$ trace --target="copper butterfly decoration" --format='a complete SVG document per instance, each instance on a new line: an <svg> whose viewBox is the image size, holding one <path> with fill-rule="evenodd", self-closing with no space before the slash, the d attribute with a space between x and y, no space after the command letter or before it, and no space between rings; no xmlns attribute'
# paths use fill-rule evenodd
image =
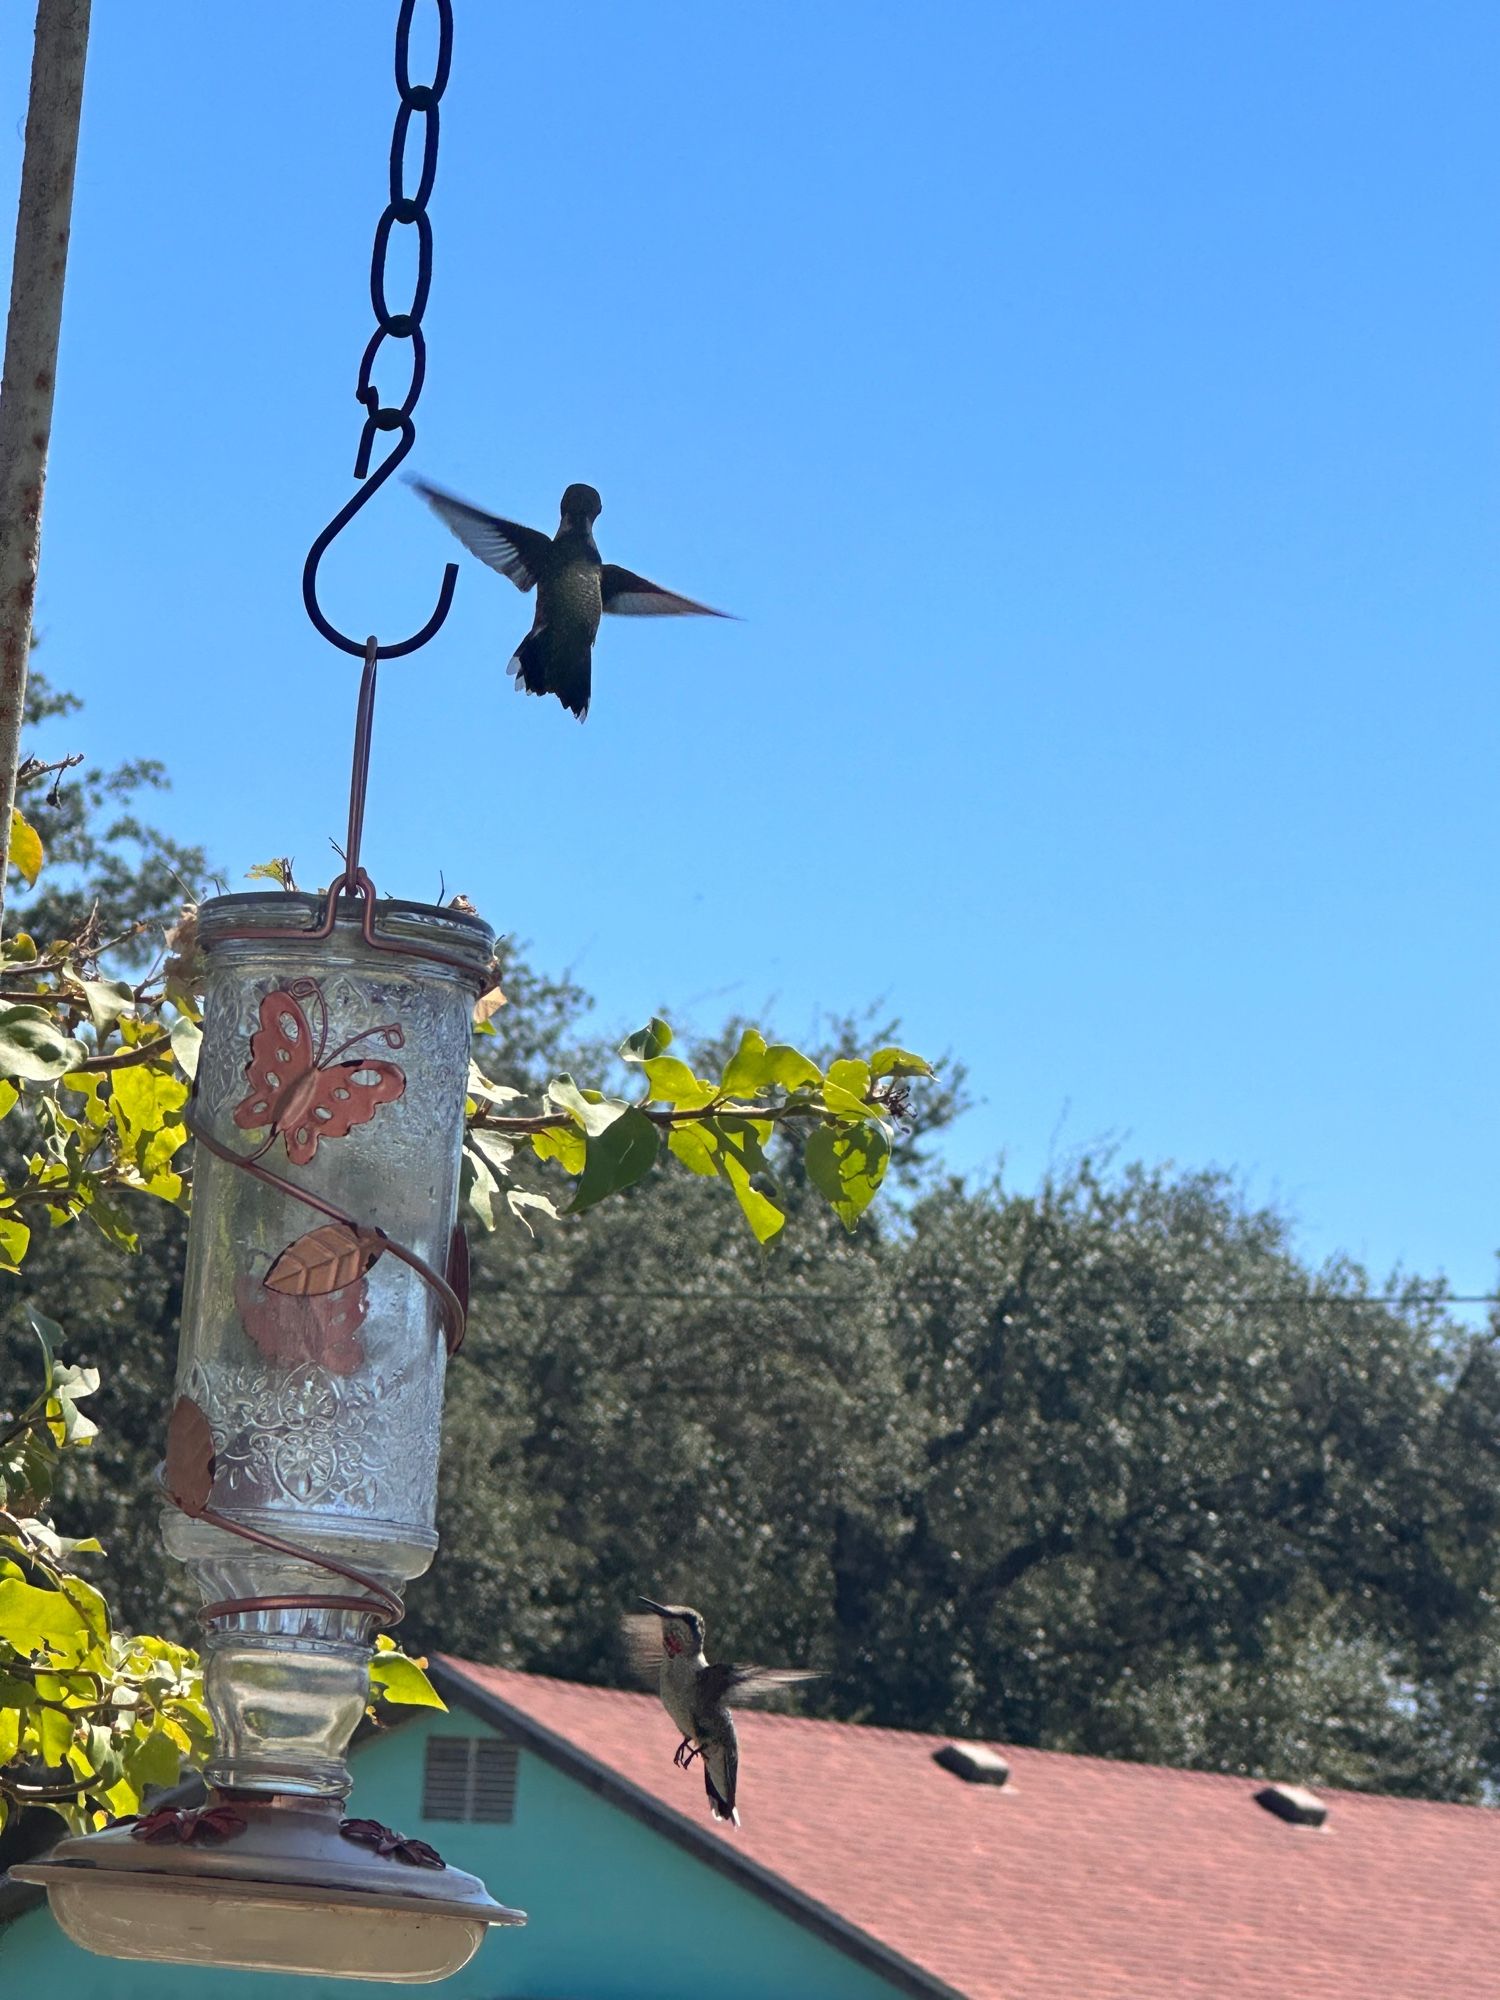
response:
<svg viewBox="0 0 1500 2000"><path fill-rule="evenodd" d="M270 1128L267 1139L251 1158L257 1158L281 1136L291 1163L304 1167L314 1160L320 1142L345 1137L354 1128L370 1121L382 1105L399 1100L406 1088L405 1072L396 1064L362 1055L340 1059L362 1042L378 1036L391 1050L404 1047L404 1031L395 1023L361 1031L328 1052L328 1009L317 981L302 978L267 994L259 1005L259 1026L252 1035L245 1077L250 1090L233 1112L234 1123L242 1129Z"/></svg>
<svg viewBox="0 0 1500 2000"><path fill-rule="evenodd" d="M360 1331L369 1309L368 1288L362 1275L347 1287L318 1295L285 1295L246 1275L235 1281L235 1297L242 1323L253 1344L275 1366L290 1369L305 1365L321 1366L333 1375L353 1374L365 1357Z"/></svg>

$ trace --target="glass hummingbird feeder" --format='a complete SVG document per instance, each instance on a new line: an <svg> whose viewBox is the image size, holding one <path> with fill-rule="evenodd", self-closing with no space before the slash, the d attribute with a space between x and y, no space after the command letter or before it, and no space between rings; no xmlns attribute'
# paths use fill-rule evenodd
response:
<svg viewBox="0 0 1500 2000"><path fill-rule="evenodd" d="M391 455L311 547L303 595L316 628L344 651L363 656L344 871L325 894L222 895L198 909L197 938L206 968L202 1039L189 1121L197 1149L178 1367L163 1470L163 1540L202 1592L204 1692L216 1732L205 1807L163 1809L60 1845L16 1874L46 1885L55 1916L76 1942L109 1955L404 1982L440 1979L468 1962L490 1926L525 1922L428 1845L342 1811L351 1782L345 1752L367 1704L369 1660L377 1630L401 1617L403 1587L431 1563L445 1362L463 1335L468 1257L456 1217L474 1001L490 985L494 934L478 917L456 909L381 900L359 860L378 660L412 653L442 625L456 580L450 564L435 613L411 640L354 642L328 624L316 600L316 568L327 545L411 449L430 253L424 204L435 173L437 110L451 51L451 0L440 0L436 83L411 85L406 49L415 0L403 0L397 34L398 119L390 205L378 231L372 289L381 326L362 363L359 396L368 411L355 473L363 479L377 430L401 432ZM390 314L380 265L393 222L419 221L420 268L412 313ZM385 336L414 341L413 386L400 409L384 409L368 376ZM414 113L426 119L420 198L400 195L401 148Z"/></svg>
<svg viewBox="0 0 1500 2000"><path fill-rule="evenodd" d="M203 1592L205 1695L216 1729L207 1808L167 1813L64 1843L30 1877L46 1881L59 1922L83 1945L115 1954L402 1980L440 1977L467 1961L489 1925L520 1920L427 1846L341 1812L350 1784L345 1749L367 1703L370 1650L377 1627L400 1617L402 1588L432 1560L439 1432L446 1356L463 1329L464 1253L455 1217L474 999L488 982L494 935L478 918L447 909L377 901L363 873L321 897L223 896L201 907L197 928L207 967L202 1041L191 1118L198 1149L177 1378L164 1470L164 1540Z"/></svg>

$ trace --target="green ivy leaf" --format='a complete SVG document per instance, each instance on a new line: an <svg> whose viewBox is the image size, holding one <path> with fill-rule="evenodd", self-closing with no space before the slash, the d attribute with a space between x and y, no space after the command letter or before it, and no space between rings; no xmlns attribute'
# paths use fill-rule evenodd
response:
<svg viewBox="0 0 1500 2000"><path fill-rule="evenodd" d="M506 1176L517 1146L517 1141L503 1134L477 1127L469 1130L466 1144L481 1156L496 1175Z"/></svg>
<svg viewBox="0 0 1500 2000"><path fill-rule="evenodd" d="M142 1164L153 1139L170 1124L172 1132L180 1134L171 1150L186 1137L183 1126L171 1122L186 1103L190 1093L188 1085L165 1069L142 1063L116 1071L113 1077L110 1102L115 1122L132 1157Z"/></svg>
<svg viewBox="0 0 1500 2000"><path fill-rule="evenodd" d="M110 1635L110 1620L107 1602L97 1588L76 1576L70 1576L59 1586L102 1646L108 1643Z"/></svg>
<svg viewBox="0 0 1500 2000"><path fill-rule="evenodd" d="M673 1040L673 1035L669 1025L659 1017L653 1017L649 1024L628 1037L620 1044L618 1052L621 1058L628 1063L648 1063L662 1056Z"/></svg>
<svg viewBox="0 0 1500 2000"><path fill-rule="evenodd" d="M924 1059L895 1046L888 1046L875 1051L870 1060L870 1070L874 1078L916 1076L932 1078L937 1073Z"/></svg>
<svg viewBox="0 0 1500 2000"><path fill-rule="evenodd" d="M607 1098L600 1091L580 1089L571 1076L565 1073L553 1080L544 1094L544 1102L549 1106L566 1112L589 1137L596 1137L615 1121L624 1107L621 1100Z"/></svg>
<svg viewBox="0 0 1500 2000"><path fill-rule="evenodd" d="M872 1119L872 1106L834 1082L830 1081L825 1083L818 1097L824 1109L839 1119L863 1124Z"/></svg>
<svg viewBox="0 0 1500 2000"><path fill-rule="evenodd" d="M86 1052L80 1042L64 1034L44 1010L26 1004L0 1011L0 1075L47 1082L61 1076L85 1060Z"/></svg>
<svg viewBox="0 0 1500 2000"><path fill-rule="evenodd" d="M889 1136L878 1122L870 1121L862 1126L838 1128L820 1125L808 1138L804 1151L804 1160L809 1177L837 1212L846 1229L852 1232L878 1189L889 1161L891 1148Z"/></svg>
<svg viewBox="0 0 1500 2000"><path fill-rule="evenodd" d="M149 1734L134 1736L125 1755L124 1768L126 1776L139 1793L151 1788L169 1788L177 1783L180 1775L182 1752L180 1747L164 1729L152 1729Z"/></svg>
<svg viewBox="0 0 1500 2000"><path fill-rule="evenodd" d="M676 1108L699 1109L711 1103L717 1093L717 1086L696 1076L688 1064L672 1057L657 1057L644 1062L648 1083L648 1101L661 1102Z"/></svg>
<svg viewBox="0 0 1500 2000"><path fill-rule="evenodd" d="M461 1159L460 1182L461 1197L487 1232L494 1229L493 1195L498 1191L498 1183L486 1160L466 1143Z"/></svg>
<svg viewBox="0 0 1500 2000"><path fill-rule="evenodd" d="M24 1440L19 1457L19 1483L21 1491L37 1502L45 1502L51 1495L53 1484L53 1459L49 1450L37 1435L31 1434ZM10 1490L16 1490L13 1482Z"/></svg>
<svg viewBox="0 0 1500 2000"><path fill-rule="evenodd" d="M843 1058L831 1063L826 1073L826 1082L847 1093L861 1103L871 1087L872 1073L870 1065L858 1059Z"/></svg>
<svg viewBox="0 0 1500 2000"><path fill-rule="evenodd" d="M754 1176L770 1177L762 1146L772 1127L767 1120L725 1117L671 1126L667 1142L674 1156L694 1174L720 1177L729 1183L758 1243L768 1242L785 1224L785 1213L769 1195L751 1185Z"/></svg>
<svg viewBox="0 0 1500 2000"><path fill-rule="evenodd" d="M57 1589L42 1589L12 1577L0 1582L0 1637L24 1659L45 1651L66 1665L78 1665L91 1648L94 1636L79 1609Z"/></svg>
<svg viewBox="0 0 1500 2000"><path fill-rule="evenodd" d="M62 1089L83 1096L82 1119L94 1131L102 1131L111 1123L105 1075L95 1072L73 1071L62 1079Z"/></svg>
<svg viewBox="0 0 1500 2000"><path fill-rule="evenodd" d="M185 1125L174 1123L165 1123L139 1148L139 1163L142 1174L148 1180L157 1175L186 1143L188 1135Z"/></svg>
<svg viewBox="0 0 1500 2000"><path fill-rule="evenodd" d="M268 879L284 890L289 890L292 886L290 864L286 858L274 858L268 861L255 865L246 871L246 880Z"/></svg>
<svg viewBox="0 0 1500 2000"><path fill-rule="evenodd" d="M757 1242L763 1244L779 1233L785 1222L785 1212L765 1194L751 1185L749 1172L732 1152L726 1151L723 1157L722 1169L732 1188Z"/></svg>
<svg viewBox="0 0 1500 2000"><path fill-rule="evenodd" d="M404 1705L434 1708L445 1711L446 1705L420 1666L413 1660L397 1652L382 1651L375 1654L371 1661L369 1675L371 1688L390 1702Z"/></svg>
<svg viewBox="0 0 1500 2000"><path fill-rule="evenodd" d="M182 1176L170 1168L158 1167L143 1180L142 1187L145 1193L170 1203L179 1203L183 1197L184 1183Z"/></svg>
<svg viewBox="0 0 1500 2000"><path fill-rule="evenodd" d="M720 1089L727 1095L752 1098L773 1084L791 1092L806 1084L821 1083L822 1075L816 1065L794 1048L784 1044L768 1045L757 1030L747 1028L742 1035L739 1047L724 1072Z"/></svg>
<svg viewBox="0 0 1500 2000"><path fill-rule="evenodd" d="M586 1142L583 1134L571 1125L560 1125L545 1131L528 1135L535 1157L543 1161L554 1160L570 1175L580 1175L584 1169L586 1156Z"/></svg>
<svg viewBox="0 0 1500 2000"><path fill-rule="evenodd" d="M82 1368L69 1364L59 1364L54 1368L51 1390L46 1403L46 1421L51 1437L59 1447L81 1447L89 1444L97 1434L97 1426L77 1409L77 1402L98 1391L99 1370Z"/></svg>
<svg viewBox="0 0 1500 2000"><path fill-rule="evenodd" d="M41 1708L35 1712L34 1729L39 1742L41 1761L48 1766L63 1766L73 1743L74 1722L68 1714L57 1709Z"/></svg>
<svg viewBox="0 0 1500 2000"><path fill-rule="evenodd" d="M110 1032L122 1016L130 1012L135 1004L133 991L127 983L121 981L87 980L79 979L75 983L82 992L88 1007L92 1024L101 1038Z"/></svg>
<svg viewBox="0 0 1500 2000"><path fill-rule="evenodd" d="M39 1550L58 1567L64 1567L79 1553L104 1553L96 1537L73 1538L60 1535L49 1520L34 1516L16 1522L20 1542Z"/></svg>
<svg viewBox="0 0 1500 2000"><path fill-rule="evenodd" d="M13 1212L0 1211L0 1269L12 1274L18 1274L31 1238L31 1229Z"/></svg>
<svg viewBox="0 0 1500 2000"><path fill-rule="evenodd" d="M116 1745L111 1728L103 1723L92 1723L87 1726L87 1742L84 1751L86 1762L80 1775L85 1775L90 1783L103 1789L119 1781L124 1775L123 1747Z"/></svg>
<svg viewBox="0 0 1500 2000"><path fill-rule="evenodd" d="M55 1354L58 1346L64 1339L63 1331L59 1324L41 1313L29 1303L25 1309L26 1317L32 1331L42 1348L44 1359L44 1386L50 1390L53 1380Z"/></svg>
<svg viewBox="0 0 1500 2000"><path fill-rule="evenodd" d="M96 1191L86 1211L88 1218L112 1244L132 1255L139 1250L139 1236L130 1227L124 1212L112 1201Z"/></svg>
<svg viewBox="0 0 1500 2000"><path fill-rule="evenodd" d="M668 1131L668 1145L673 1155L692 1172L704 1177L716 1177L720 1174L717 1137L706 1122L675 1124Z"/></svg>
<svg viewBox="0 0 1500 2000"><path fill-rule="evenodd" d="M195 1078L202 1042L202 1028L185 1014L180 1013L173 1022L169 1032L172 1051L179 1068L190 1078Z"/></svg>
<svg viewBox="0 0 1500 2000"><path fill-rule="evenodd" d="M610 1194L618 1193L640 1181L650 1170L658 1157L660 1142L657 1127L647 1115L636 1107L626 1107L602 1130L588 1137L584 1169L568 1213L579 1214Z"/></svg>
<svg viewBox="0 0 1500 2000"><path fill-rule="evenodd" d="M34 886L44 864L45 854L40 836L18 808L13 806L11 812L11 828L8 854L10 863L22 876L28 887Z"/></svg>
<svg viewBox="0 0 1500 2000"><path fill-rule="evenodd" d="M519 1090L496 1083L487 1077L477 1064L471 1061L469 1069L468 1092L471 1098L502 1107L517 1100L522 1094Z"/></svg>

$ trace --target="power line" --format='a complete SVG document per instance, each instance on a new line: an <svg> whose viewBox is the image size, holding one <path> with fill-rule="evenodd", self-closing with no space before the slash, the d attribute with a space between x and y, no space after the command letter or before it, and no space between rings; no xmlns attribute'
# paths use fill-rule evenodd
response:
<svg viewBox="0 0 1500 2000"><path fill-rule="evenodd" d="M861 1292L834 1292L821 1290L728 1292L690 1292L675 1288L629 1290L585 1288L505 1288L505 1299L573 1300L579 1303L616 1302L657 1302L693 1305L718 1304L754 1305L770 1303L821 1304L865 1304L882 1295L880 1286L873 1286ZM1332 1305L1382 1307L1500 1305L1500 1294L1462 1294L1431 1292L1374 1294L1298 1293L1251 1295L1195 1295L1181 1302L1179 1310L1205 1306L1256 1308ZM901 1294L937 1290L945 1281L902 1281L897 1288Z"/></svg>

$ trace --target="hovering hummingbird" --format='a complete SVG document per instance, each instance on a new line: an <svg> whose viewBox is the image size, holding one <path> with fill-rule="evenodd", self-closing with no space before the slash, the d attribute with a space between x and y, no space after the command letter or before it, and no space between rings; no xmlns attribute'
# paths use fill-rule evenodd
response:
<svg viewBox="0 0 1500 2000"><path fill-rule="evenodd" d="M414 487L470 552L511 580L522 592L537 589L534 622L507 665L519 688L536 695L553 694L582 721L588 713L591 689L591 655L602 614L730 616L665 589L620 565L603 563L591 530L603 507L598 491L588 484L572 483L562 495L559 526L555 537L482 511L423 481L413 480Z"/></svg>
<svg viewBox="0 0 1500 2000"><path fill-rule="evenodd" d="M701 1613L689 1607L663 1605L642 1596L652 1615L628 1614L621 1623L633 1671L644 1685L656 1687L671 1719L683 1735L673 1758L678 1768L687 1770L696 1756L702 1758L705 1786L714 1820L741 1824L736 1804L739 1741L727 1697L750 1701L784 1687L819 1677L815 1671L708 1662L704 1651L705 1625Z"/></svg>

